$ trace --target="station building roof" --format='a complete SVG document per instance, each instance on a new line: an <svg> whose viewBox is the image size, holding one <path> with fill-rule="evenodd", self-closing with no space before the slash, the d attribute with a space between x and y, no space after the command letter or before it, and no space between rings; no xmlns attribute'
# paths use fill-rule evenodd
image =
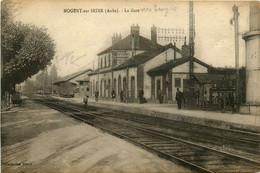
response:
<svg viewBox="0 0 260 173"><path fill-rule="evenodd" d="M235 80L235 75L228 75L220 74L204 73L195 73L191 75L196 79L194 80L196 80L201 84L211 84L213 82L222 81L227 79L231 80Z"/></svg>
<svg viewBox="0 0 260 173"><path fill-rule="evenodd" d="M112 50L132 50L132 35L130 34L125 38L113 45L104 50L97 54L99 56L106 53L110 52ZM135 50L145 50L143 51L157 49L163 47L163 46L156 43L140 35L139 38L139 48Z"/></svg>
<svg viewBox="0 0 260 173"><path fill-rule="evenodd" d="M188 56L187 58L180 58L173 60L171 60L159 66L149 70L147 73L151 76L155 76L162 75L166 73L171 69L176 67L182 64L190 61L191 60ZM216 70L216 68L205 63L196 58L193 58L193 61L198 63L199 64L208 68L209 69Z"/></svg>
<svg viewBox="0 0 260 173"><path fill-rule="evenodd" d="M125 61L121 64L120 65L115 67L114 69L117 70L123 69L131 67L135 67L148 61L165 51L170 48L173 48L174 50L174 46L170 43L170 44L161 47L161 48L154 50L147 51L139 54ZM179 53L181 53L181 50L176 47L176 51Z"/></svg>
<svg viewBox="0 0 260 173"><path fill-rule="evenodd" d="M53 83L54 85L58 85L62 83L68 82L73 79L87 72L91 72L93 70L91 69L87 69L83 70L76 72L72 74L67 75L58 80Z"/></svg>
<svg viewBox="0 0 260 173"><path fill-rule="evenodd" d="M138 54L137 55L133 57L128 59L121 64L117 65L113 67L111 67L100 69L94 70L94 71L89 74L92 75L99 73L104 73L108 72L112 70L119 70L128 68L133 67L135 67L146 62L150 60L156 56L170 48L173 48L174 50L174 46L170 43L170 44L163 46L162 46L159 48L151 50ZM181 53L181 50L176 47L176 51L179 53Z"/></svg>

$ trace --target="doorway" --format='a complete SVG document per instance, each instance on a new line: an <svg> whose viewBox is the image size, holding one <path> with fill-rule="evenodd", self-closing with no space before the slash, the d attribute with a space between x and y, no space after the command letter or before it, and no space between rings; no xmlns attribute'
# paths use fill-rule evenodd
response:
<svg viewBox="0 0 260 173"><path fill-rule="evenodd" d="M121 89L121 75L119 75L118 80L118 95L120 95Z"/></svg>
<svg viewBox="0 0 260 173"><path fill-rule="evenodd" d="M123 80L123 91L125 96L127 96L127 86L126 77L124 77Z"/></svg>
<svg viewBox="0 0 260 173"><path fill-rule="evenodd" d="M158 100L159 97L159 92L161 89L161 82L159 78L157 81L156 87L157 85L157 93L156 96Z"/></svg>
<svg viewBox="0 0 260 173"><path fill-rule="evenodd" d="M131 78L131 99L134 100L135 98L135 78L133 75Z"/></svg>

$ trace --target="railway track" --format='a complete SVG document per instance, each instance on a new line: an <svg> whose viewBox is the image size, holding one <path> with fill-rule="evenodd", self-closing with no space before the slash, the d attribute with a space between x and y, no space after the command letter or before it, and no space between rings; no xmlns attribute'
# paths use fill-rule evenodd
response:
<svg viewBox="0 0 260 173"><path fill-rule="evenodd" d="M210 143L215 146L221 145L221 147L231 148L237 150L251 154L258 155L260 154L260 144L259 140L260 135L255 133L247 132L243 132L236 130L231 130L219 129L202 126L180 122L165 119L146 116L142 116L134 114L125 114L125 116L123 112L114 112L103 112L102 115L112 120L119 120L123 122L130 122L135 125L141 127L168 135L191 141L194 141L198 143ZM99 113L92 112L97 115L101 115ZM185 124L185 126L182 125ZM260 156L259 159L260 162Z"/></svg>
<svg viewBox="0 0 260 173"><path fill-rule="evenodd" d="M221 151L205 146L183 139L177 138L173 136L169 135L165 133L161 133L139 125L127 122L123 122L114 118L108 117L109 112L105 113L104 112L100 113L93 111L88 112L78 108L53 101L42 100L38 100L46 105L63 113L101 129L114 135L129 141L158 155L167 159L178 163L193 170L201 172L255 172L260 170L260 162L244 157L239 156L226 152ZM246 140L250 142L247 138Z"/></svg>
<svg viewBox="0 0 260 173"><path fill-rule="evenodd" d="M250 132L235 130L226 129L222 129L211 127L193 124L160 118L141 115L123 112L110 110L106 109L97 109L93 107L88 107L88 112L90 111L94 114L100 116L104 116L109 119L114 120L130 123L135 125L141 127L167 135L194 142L199 143L203 145L207 145L208 147L212 147L229 152L240 155L260 161L260 136L259 132ZM70 103L68 106L72 108L72 109L76 109L84 112L87 109L83 105ZM57 102L57 99L50 98L48 101L53 102ZM63 104L65 102L58 101Z"/></svg>

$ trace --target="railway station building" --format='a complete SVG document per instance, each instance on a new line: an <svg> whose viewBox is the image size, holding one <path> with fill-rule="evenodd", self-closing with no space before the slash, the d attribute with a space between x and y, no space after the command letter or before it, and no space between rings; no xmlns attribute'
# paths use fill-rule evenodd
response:
<svg viewBox="0 0 260 173"><path fill-rule="evenodd" d="M192 58L191 60L189 47L187 44L185 39L181 49L177 48L175 44L169 44L162 46L157 43L157 29L155 26L151 27L151 40L141 36L139 30L140 29L138 25L133 25L130 30L130 34L126 38L122 39L121 34L112 36L112 45L98 54L98 68L90 73L89 72L92 95L94 97L94 90L99 91L99 96L103 99L110 99L112 89L114 89L116 93L118 102L120 99L120 92L122 91L129 102L134 102L138 100L138 90L143 89L145 98L150 102L157 102L159 90L164 96L164 102L168 103L175 102L175 95L178 87L185 95L187 99L189 107L203 106L208 105L213 105L217 99L226 92L226 95L234 95L234 78L235 71L231 69L231 73L227 73L228 70L221 70L205 63L197 58ZM192 64L193 70L191 74L190 67Z"/></svg>
<svg viewBox="0 0 260 173"><path fill-rule="evenodd" d="M148 70L175 58L181 58L181 50L174 45L170 44L164 46L157 44L156 26L151 27L151 39L147 39L139 34L139 29L140 29L138 25L132 25L130 34L126 38L122 39L120 35L114 35L112 38L112 46L103 51L98 54L98 59L99 65L97 69L90 73L90 81L92 85L92 91L98 90L101 98L110 98L111 92L113 88L116 92L118 97L122 89L125 96L131 101L136 101L138 97L138 91L143 88L144 92L144 96L148 99L151 99L151 77L147 73Z"/></svg>

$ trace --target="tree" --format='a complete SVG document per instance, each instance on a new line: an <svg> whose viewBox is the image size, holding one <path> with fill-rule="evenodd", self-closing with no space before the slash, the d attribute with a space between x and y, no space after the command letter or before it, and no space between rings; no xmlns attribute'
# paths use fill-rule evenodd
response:
<svg viewBox="0 0 260 173"><path fill-rule="evenodd" d="M1 41L2 54L1 52L2 60L2 77L1 75L2 92L9 91L13 89L15 85L20 83L24 81L29 77L37 73L41 70L45 69L50 63L54 56L55 52L55 45L53 40L48 34L46 29L27 24L24 24L20 22L14 22L11 15L12 8L12 4L10 0L3 0L2 3L2 14L1 18L2 20L1 35L2 43Z"/></svg>
<svg viewBox="0 0 260 173"><path fill-rule="evenodd" d="M38 90L42 90L43 92L44 93L49 92L51 87L50 78L50 76L48 74L46 69L44 70L43 70L36 76L35 85L35 89Z"/></svg>
<svg viewBox="0 0 260 173"><path fill-rule="evenodd" d="M54 89L56 92L57 88L57 87L52 84L57 80L58 75L57 77L57 69L55 65L52 65L50 71L50 75L51 87L52 95L54 93Z"/></svg>
<svg viewBox="0 0 260 173"><path fill-rule="evenodd" d="M35 90L35 88L34 81L30 80L26 80L24 85L23 88L22 92L28 94L33 94Z"/></svg>
<svg viewBox="0 0 260 173"><path fill-rule="evenodd" d="M50 79L52 82L51 81L52 85L54 81L55 82L57 79L57 69L55 65L52 65L50 71Z"/></svg>

